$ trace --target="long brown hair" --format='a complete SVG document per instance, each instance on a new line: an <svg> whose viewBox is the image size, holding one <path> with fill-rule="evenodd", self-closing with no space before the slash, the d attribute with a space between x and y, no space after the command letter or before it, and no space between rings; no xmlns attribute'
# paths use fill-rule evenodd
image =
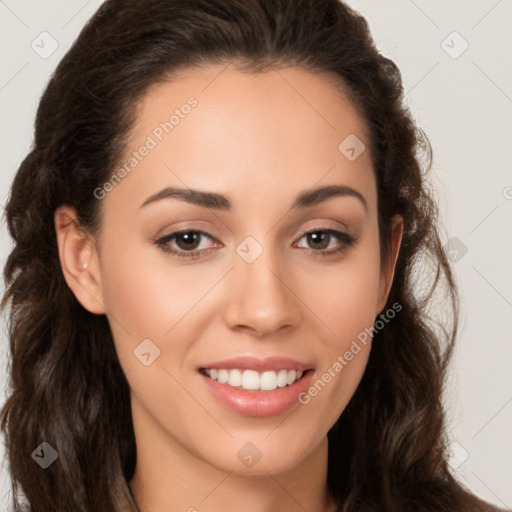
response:
<svg viewBox="0 0 512 512"><path fill-rule="evenodd" d="M106 316L89 314L78 302L66 284L59 263L52 213L64 203L76 207L81 225L95 233L101 222L101 208L93 190L105 183L118 164L136 118L135 106L150 86L182 70L212 63L235 63L246 72L259 73L273 66L299 66L309 71L336 77L367 124L378 191L379 233L383 255L389 250L391 219L396 212L404 216L404 234L388 303L403 306L397 318L376 332L366 372L352 400L329 433L328 486L343 512L370 511L449 511L494 509L464 490L451 475L446 459L445 419L441 403L442 387L457 331L457 293L450 265L441 246L436 206L426 178L432 157L427 137L416 127L404 105L400 72L393 62L376 51L366 20L338 0L107 0L88 22L55 71L42 96L37 113L33 146L16 173L6 211L7 224L15 245L3 270L7 288L1 306L9 305L10 365L11 391L1 415L13 485L14 511L22 510L23 494L31 512L85 512L137 510L128 486L136 465L136 451L127 381L118 361ZM429 315L429 305L442 284L452 315L438 324ZM58 460L45 470L36 465L29 454L44 441L58 452ZM420 263L429 274L417 276ZM419 293L420 278L424 291Z"/></svg>

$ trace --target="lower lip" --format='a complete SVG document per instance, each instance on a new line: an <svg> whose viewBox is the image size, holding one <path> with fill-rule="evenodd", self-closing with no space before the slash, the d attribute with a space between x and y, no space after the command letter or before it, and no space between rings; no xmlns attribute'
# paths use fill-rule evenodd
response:
<svg viewBox="0 0 512 512"><path fill-rule="evenodd" d="M199 372L209 390L217 400L230 410L241 415L257 417L267 417L281 414L289 410L295 405L299 403L298 399L299 395L307 390L312 377L313 371L309 370L303 374L302 378L290 385L270 391L251 391L238 389L227 384L220 383Z"/></svg>

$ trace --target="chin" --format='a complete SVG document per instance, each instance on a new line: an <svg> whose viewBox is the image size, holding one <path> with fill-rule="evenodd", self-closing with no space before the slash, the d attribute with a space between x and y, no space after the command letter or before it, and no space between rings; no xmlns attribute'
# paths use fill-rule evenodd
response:
<svg viewBox="0 0 512 512"><path fill-rule="evenodd" d="M316 450L327 449L327 438L320 436L318 440L302 437L293 439L290 435L278 435L268 431L258 436L246 436L232 440L227 444L217 444L215 451L212 454L211 447L202 452L202 457L212 465L221 470L243 476L268 476L268 473L275 474L285 473L293 470L311 457ZM325 447L321 445L325 440Z"/></svg>

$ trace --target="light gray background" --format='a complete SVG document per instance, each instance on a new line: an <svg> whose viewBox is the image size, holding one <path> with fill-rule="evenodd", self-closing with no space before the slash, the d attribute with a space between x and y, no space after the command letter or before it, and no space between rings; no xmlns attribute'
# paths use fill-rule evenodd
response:
<svg viewBox="0 0 512 512"><path fill-rule="evenodd" d="M432 178L438 193L445 228L444 242L457 237L461 244L453 255L462 297L461 330L446 397L449 414L449 433L453 442L452 463L460 480L478 495L502 507L512 508L512 269L512 171L512 74L511 59L512 37L512 0L414 0L349 0L350 4L367 18L380 50L397 63L402 72L408 102L418 123L427 133L435 151ZM3 134L0 140L0 200L5 204L11 180L32 142L34 116L41 93L51 73L86 21L101 4L101 0L0 0L0 37L2 52L0 68L0 108ZM4 402L7 341L4 315L0 337L0 405ZM0 511L8 508L9 486L5 463L0 472ZM0 263L2 267L11 247L3 221L0 231ZM58 49L44 59L30 47L37 44L41 52L51 50L51 41L44 31L57 41ZM26 447L28 457L35 447ZM4 452L0 447L0 461Z"/></svg>

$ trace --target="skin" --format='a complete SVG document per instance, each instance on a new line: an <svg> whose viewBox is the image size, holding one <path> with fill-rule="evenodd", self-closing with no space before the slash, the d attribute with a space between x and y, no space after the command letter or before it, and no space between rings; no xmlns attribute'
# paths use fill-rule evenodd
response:
<svg viewBox="0 0 512 512"><path fill-rule="evenodd" d="M310 363L315 368L314 383L382 312L390 289L402 233L402 218L395 216L392 250L381 262L377 218L377 192L369 149L351 162L337 148L349 134L355 134L369 148L366 125L340 90L328 78L293 67L256 74L237 71L234 66L212 66L186 71L174 80L156 85L142 98L126 155L139 148L155 128L193 95L199 104L101 201L102 225L95 237L76 229L76 212L65 204L56 211L55 222L62 268L68 284L82 305L94 314L107 314L121 364L130 386L134 428L137 445L137 466L130 487L141 512L161 512L172 510L272 512L281 511L335 511L335 506L327 491L327 434L353 395L366 367L370 342L306 405L296 404L291 411L262 419L240 415L223 408L209 393L196 369L203 364L243 355L289 357ZM169 185L220 193L230 198L232 211L215 210L168 198L140 207L147 198ZM164 252L154 240L182 228L205 230L214 239L200 238L195 251L207 250L196 259L183 259ZM364 196L368 209L354 196L333 197L310 208L290 209L299 192L327 185L350 185ZM347 232L358 240L338 254L324 257L318 253L345 245L333 236L324 245L303 235L314 228ZM149 367L139 362L133 350L148 337L160 349L160 355ZM248 235L254 238L264 251L253 263L247 263L235 250ZM263 457L248 469L236 455L248 441L255 445ZM168 246L186 253L184 240L174 239Z"/></svg>

